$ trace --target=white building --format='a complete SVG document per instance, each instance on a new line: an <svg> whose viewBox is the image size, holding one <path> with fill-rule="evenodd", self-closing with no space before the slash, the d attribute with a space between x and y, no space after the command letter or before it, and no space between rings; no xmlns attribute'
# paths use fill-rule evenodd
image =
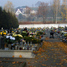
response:
<svg viewBox="0 0 67 67"><path fill-rule="evenodd" d="M38 12L34 10L31 10L29 15L25 14L25 13L27 9L25 8L21 9L23 10L17 9L17 10L15 14L17 17L20 13L21 14L27 17L28 16L30 16L30 14L36 14Z"/></svg>
<svg viewBox="0 0 67 67"><path fill-rule="evenodd" d="M36 14L38 12L34 10L32 10L31 9L30 14Z"/></svg>
<svg viewBox="0 0 67 67"><path fill-rule="evenodd" d="M23 13L19 10L21 9L18 9L15 14L16 15L22 14Z"/></svg>

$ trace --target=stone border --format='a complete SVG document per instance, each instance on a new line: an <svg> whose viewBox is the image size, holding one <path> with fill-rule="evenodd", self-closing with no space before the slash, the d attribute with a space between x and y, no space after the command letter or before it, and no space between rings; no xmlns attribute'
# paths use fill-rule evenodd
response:
<svg viewBox="0 0 67 67"><path fill-rule="evenodd" d="M34 58L35 56L35 54L34 56L32 52L34 51L30 50L0 50L0 57L9 57L22 58Z"/></svg>

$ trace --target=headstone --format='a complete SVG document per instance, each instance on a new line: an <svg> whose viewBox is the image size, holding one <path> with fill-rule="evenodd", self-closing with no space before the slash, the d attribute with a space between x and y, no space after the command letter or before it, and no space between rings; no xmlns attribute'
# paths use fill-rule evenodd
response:
<svg viewBox="0 0 67 67"><path fill-rule="evenodd" d="M5 42L3 37L1 37L0 40L0 50L1 48L4 49Z"/></svg>

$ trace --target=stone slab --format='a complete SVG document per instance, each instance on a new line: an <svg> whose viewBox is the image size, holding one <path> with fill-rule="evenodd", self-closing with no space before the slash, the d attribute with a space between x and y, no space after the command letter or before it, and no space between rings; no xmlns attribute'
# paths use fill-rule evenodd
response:
<svg viewBox="0 0 67 67"><path fill-rule="evenodd" d="M15 57L19 58L21 54L21 58L34 58L36 56L32 54L32 50L0 50L0 57Z"/></svg>

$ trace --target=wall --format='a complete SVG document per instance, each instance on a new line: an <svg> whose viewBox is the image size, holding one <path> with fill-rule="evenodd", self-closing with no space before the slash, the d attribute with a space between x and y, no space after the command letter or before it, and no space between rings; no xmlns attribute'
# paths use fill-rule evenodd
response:
<svg viewBox="0 0 67 67"><path fill-rule="evenodd" d="M50 27L48 28L54 27L58 28L59 26L63 27L67 26L67 24L22 24L24 25L19 25L19 28L26 28L24 27L31 28L35 28L42 27L40 28L46 27Z"/></svg>

